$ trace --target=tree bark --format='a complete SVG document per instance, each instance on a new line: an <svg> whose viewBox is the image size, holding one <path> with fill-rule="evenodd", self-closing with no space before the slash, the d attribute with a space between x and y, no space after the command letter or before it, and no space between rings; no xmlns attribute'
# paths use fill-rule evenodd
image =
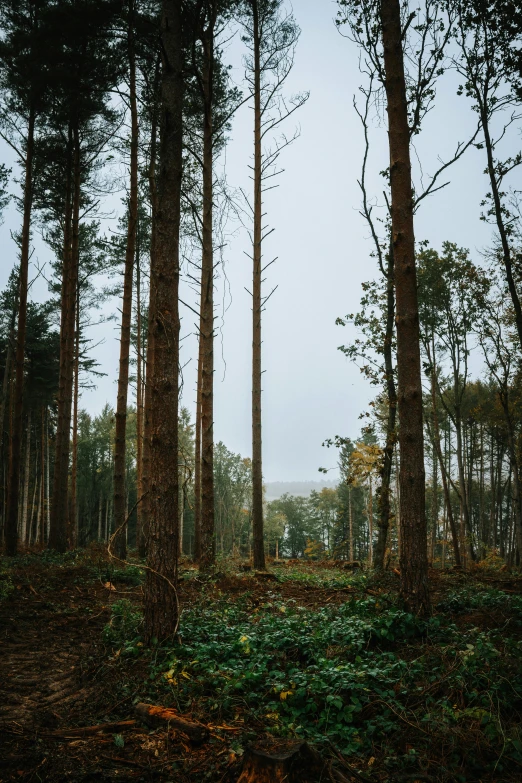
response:
<svg viewBox="0 0 522 783"><path fill-rule="evenodd" d="M64 226L64 248L62 290L60 343L60 363L57 425L55 441L55 459L49 542L49 548L64 552L67 546L68 483L73 382L76 295L78 282L78 255L81 176L80 165L80 144L78 126L74 124L69 130L69 144L72 145L73 157L72 167L68 165Z"/></svg>
<svg viewBox="0 0 522 783"><path fill-rule="evenodd" d="M134 45L134 0L129 0L128 43L129 87L129 97L131 121L130 154L130 181L123 293L117 402L115 416L114 477L114 520L115 532L124 525L126 517L125 509L126 499L125 477L126 471L126 434L130 344L131 340L132 298L133 275L135 258L138 202L138 121L136 87L136 69ZM126 531L122 528L116 536L114 544L114 551L119 560L125 560L127 552Z"/></svg>
<svg viewBox="0 0 522 783"><path fill-rule="evenodd" d="M474 555L472 543L472 533L469 512L468 488L467 484L463 453L462 421L460 409L460 405L455 405L455 427L457 442L457 446L456 450L459 481L459 493L460 499L462 520L461 541L461 549L463 558L472 561L474 560Z"/></svg>
<svg viewBox="0 0 522 783"><path fill-rule="evenodd" d="M151 273L151 287L155 290L153 323L154 355L151 383L151 422L150 516L148 522L148 567L144 595L145 641L166 639L176 631L178 623L178 608L175 590L179 542L178 519L179 482L178 467L179 323L179 247L182 152L183 65L181 0L162 0L161 35L163 65L161 89L162 117L154 263Z"/></svg>
<svg viewBox="0 0 522 783"><path fill-rule="evenodd" d="M29 484L30 482L30 464L31 442L31 411L29 411L27 420L26 433L26 441L25 462L23 484L23 501L21 519L21 533L20 537L23 545L27 546L29 542L28 515Z"/></svg>
<svg viewBox="0 0 522 783"><path fill-rule="evenodd" d="M203 54L202 80L204 111L203 144L203 200L202 245L201 310L200 339L202 343L201 423L201 548L199 564L201 570L206 570L212 567L215 561L213 447L213 420L214 328L213 287L214 283L213 254L213 80L215 10L212 2L206 28L201 31Z"/></svg>
<svg viewBox="0 0 522 783"><path fill-rule="evenodd" d="M280 748L269 752L259 748L248 747L244 755L242 771L237 783L302 783L308 781L322 779L323 765L317 753L305 742L297 743L286 743Z"/></svg>
<svg viewBox="0 0 522 783"><path fill-rule="evenodd" d="M141 277L138 226L137 229L136 266L136 305L137 327L137 348L136 352L137 362L136 420L136 478L137 498L138 502L136 520L136 547L139 552L142 524L142 516L141 512L143 500L139 501L143 496L143 386L142 325L141 302Z"/></svg>
<svg viewBox="0 0 522 783"><path fill-rule="evenodd" d="M45 408L42 406L41 417L41 500L39 526L40 524L39 540L42 546L44 545L45 541L45 482L46 472L45 445L46 441L45 434Z"/></svg>
<svg viewBox="0 0 522 783"><path fill-rule="evenodd" d="M71 472L70 495L67 536L69 549L74 548L77 542L77 532L76 528L77 512L77 483L78 461L78 413L79 391L79 368L80 336L80 303L79 288L77 288L76 297L75 330L74 375L73 414L72 415L72 457Z"/></svg>
<svg viewBox="0 0 522 783"><path fill-rule="evenodd" d="M152 386L151 381L153 373L154 359L154 344L155 292L152 279L152 270L155 265L157 198L156 178L158 115L155 99L151 121L150 156L148 171L149 194L151 209L150 271L148 317L145 368L145 379L143 425L142 487L142 501L137 508L140 516L139 527L138 554L143 558L147 556L148 522L150 514L150 497L149 492L150 480L152 418ZM157 64L154 77L154 97L157 93L156 85L159 81L159 64Z"/></svg>
<svg viewBox="0 0 522 783"><path fill-rule="evenodd" d="M401 552L400 556L401 596L408 609L419 616L431 612L428 583L427 536L425 510L425 474L424 463L422 393L413 211L409 133L405 77L402 44L401 9L399 0L382 0L380 7L383 43L389 138L392 236L396 293L397 354L400 463L400 524Z"/></svg>
<svg viewBox="0 0 522 783"><path fill-rule="evenodd" d="M261 65L260 60L261 48L258 0L252 0L254 84L254 205L253 246L252 325L253 329L252 346L252 520L254 569L265 571L263 505L262 464L262 388L261 324L262 302L261 296L262 226L262 158L261 135Z"/></svg>
<svg viewBox="0 0 522 783"><path fill-rule="evenodd" d="M196 398L195 437L195 457L194 480L194 561L199 562L201 554L201 396L203 360L202 355L201 326L200 322L200 333L198 339L198 368Z"/></svg>
<svg viewBox="0 0 522 783"><path fill-rule="evenodd" d="M451 502L450 489L445 462L440 443L440 434L439 423L436 405L435 372L435 368L433 364L431 376L431 393L432 411L433 433L433 440L440 466L447 516L451 531L455 562L456 566L460 567L461 563L459 541L458 533L453 513Z"/></svg>
<svg viewBox="0 0 522 783"><path fill-rule="evenodd" d="M383 569L384 565L390 518L391 514L390 493L390 487L396 431L397 395L394 375L393 360L393 338L395 314L395 294L393 250L391 242L387 258L386 291L387 298L386 313L386 329L383 350L385 367L388 413L386 427L386 439L381 470L381 484L379 492L379 511L378 534L374 550L373 565L374 569Z"/></svg>
<svg viewBox="0 0 522 783"><path fill-rule="evenodd" d="M10 445L5 531L6 556L16 556L18 535L17 526L21 462L21 452L23 421L24 373L25 346L27 322L28 273L30 249L30 231L33 196L33 166L35 119L35 110L31 107L29 117L25 161L22 237L21 246L18 309L18 319L15 356L15 373L13 395L13 404ZM1 427L3 431L3 406Z"/></svg>
<svg viewBox="0 0 522 783"><path fill-rule="evenodd" d="M509 459L512 476L512 502L515 530L514 534L518 551L522 553L522 490L518 460L517 455L517 447L515 429L510 408L509 395L509 390L506 385L505 390L500 393L500 397L506 423L508 450Z"/></svg>
<svg viewBox="0 0 522 783"><path fill-rule="evenodd" d="M484 138L487 157L487 170L490 180L491 194L494 205L495 217L501 243L502 255L508 287L514 311L516 327L520 345L522 349L522 307L515 282L507 229L504 220L504 212L501 201L501 196L496 176L496 170L493 152L493 142L491 137L487 106L480 93L480 88L476 86L479 102L481 122L484 134Z"/></svg>

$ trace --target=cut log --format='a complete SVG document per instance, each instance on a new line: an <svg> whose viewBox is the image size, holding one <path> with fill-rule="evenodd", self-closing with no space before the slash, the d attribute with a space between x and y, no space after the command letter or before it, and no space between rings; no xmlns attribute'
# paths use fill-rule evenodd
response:
<svg viewBox="0 0 522 783"><path fill-rule="evenodd" d="M288 743L277 749L266 750L251 746L246 748L241 774L237 783L314 783L319 780L322 766L319 755L305 742L300 743Z"/></svg>
<svg viewBox="0 0 522 783"><path fill-rule="evenodd" d="M183 733L195 744L201 744L208 738L209 732L207 727L189 720L179 715L176 710L169 708L142 703L138 703L134 709L139 719L148 726L152 728L157 728L174 729Z"/></svg>

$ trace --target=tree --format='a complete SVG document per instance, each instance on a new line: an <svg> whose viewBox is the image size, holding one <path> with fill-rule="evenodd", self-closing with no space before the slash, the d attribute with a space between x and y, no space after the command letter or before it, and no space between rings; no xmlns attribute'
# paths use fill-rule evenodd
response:
<svg viewBox="0 0 522 783"><path fill-rule="evenodd" d="M291 13L284 13L282 0L248 0L244 3L245 39L250 53L246 60L247 81L253 97L254 107L254 132L253 205L247 199L253 218L252 245L253 275L252 280L252 438L253 501L252 512L254 567L260 570L265 570L263 522L262 434L262 387L261 319L264 306L271 294L262 296L262 274L267 265L262 268L262 240L271 232L263 228L263 183L278 174L277 164L281 151L295 139L282 136L271 149L263 149L263 141L307 100L308 93L292 96L288 104L282 95L282 89L291 71L296 47L300 31Z"/></svg>
<svg viewBox="0 0 522 783"><path fill-rule="evenodd" d="M394 245L388 193L384 193L386 219L376 217L377 200L371 198L368 192L366 179L369 151L369 110L374 102L380 103L387 88L387 76L382 33L382 10L386 3L364 0L360 3L349 0L339 0L338 26L348 22L351 34L364 52L359 69L368 79L367 85L360 88L364 98L364 110L359 108L354 97L354 106L363 126L365 147L359 184L362 195L361 213L368 225L374 248L373 255L377 259L382 281L377 290L372 284L366 284L370 293L362 299L364 303L377 302L382 311L382 324L377 323L375 318L362 312L357 315L358 326L367 320L371 325L370 334L343 350L352 357L365 358L367 368L373 364L372 375L376 370L381 377L383 390L380 400L386 402L387 408L383 457L380 473L378 534L374 555L374 567L383 568L391 513L390 486L394 449L397 436L397 398L395 356L395 326L396 314ZM452 32L452 16L444 17L444 8L435 0L425 0L420 6L409 12L409 3L404 3L405 22L401 43L404 54L402 61L405 91L407 125L411 139L421 132L424 118L433 106L437 80L445 71L445 51ZM439 160L436 169L425 185L423 176L418 191L412 186L412 214L426 197L445 187L449 182L440 183L440 177L472 144L478 132L478 128L467 142L459 142L452 157L444 162ZM378 222L384 223L386 230L384 239L379 236ZM382 357L382 368L374 362L376 354ZM390 169L382 173L390 185Z"/></svg>
<svg viewBox="0 0 522 783"><path fill-rule="evenodd" d="M125 470L126 422L129 375L129 361L131 337L132 298L133 275L135 262L138 210L138 117L136 83L135 18L136 13L134 0L128 0L126 19L127 24L126 43L128 66L128 96L131 128L130 134L129 192L122 311L117 402L115 416L116 423L115 436L114 471L114 523L116 531L120 530L115 539L115 554L123 561L126 557L126 537L124 528L126 513Z"/></svg>
<svg viewBox="0 0 522 783"><path fill-rule="evenodd" d="M488 302L487 311L487 318L481 321L480 338L487 366L495 383L497 395L503 412L512 479L513 505L515 528L515 538L519 553L522 553L522 482L520 474L520 408L522 400L520 394L520 380L521 368L514 345L514 333L517 328L516 315L512 306L507 306L506 285L496 284L493 295Z"/></svg>
<svg viewBox="0 0 522 783"><path fill-rule="evenodd" d="M461 534L461 550L465 545L470 558L474 559L473 545L471 536L470 503L467 492L463 447L463 408L469 375L470 340L473 331L483 317L489 285L487 278L470 260L468 252L446 241L441 256L431 249L424 249L418 254L419 276L419 294L422 340L427 359L426 369L442 404L454 424L457 440L456 450L459 478L457 490L460 498L462 527ZM446 473L439 442L437 447L438 427L436 402L432 402L433 424L433 435L444 481ZM449 362L450 381L442 394L439 376L439 366L447 358Z"/></svg>
<svg viewBox="0 0 522 783"><path fill-rule="evenodd" d="M4 0L0 5L1 22L4 34L0 47L0 87L3 98L0 119L1 134L15 151L24 172L19 279L18 314L14 356L15 364L15 383L13 393L14 406L11 433L5 534L6 538L6 553L11 556L17 553L17 523L19 498L24 384L24 363L27 320L28 278L30 250L31 215L33 206L34 172L34 149L37 118L42 110L45 101L46 87L43 75L45 69L44 48L45 32L42 32L41 12L45 13L45 5L28 0L21 3L10 0ZM20 120L26 132L20 132L18 124ZM5 182L5 166L2 170L2 186Z"/></svg>
<svg viewBox="0 0 522 783"><path fill-rule="evenodd" d="M228 73L222 62L222 54L219 44L219 34L228 22L235 0L199 0L192 9L191 18L192 73L196 88L190 93L194 103L191 114L201 119L201 129L195 130L192 123L187 123L188 149L201 168L201 215L196 217L200 204L194 208L194 198L190 201L201 245L201 264L198 373L196 413L196 511L195 515L196 533L196 554L201 570L207 570L213 566L215 558L215 518L213 452L214 448L214 293L215 270L214 255L215 192L214 183L214 165L217 154L222 147L229 122L239 102L237 91L228 85Z"/></svg>
<svg viewBox="0 0 522 783"><path fill-rule="evenodd" d="M68 480L70 453L70 435L75 359L76 310L78 293L80 226L81 210L85 206L86 186L95 169L94 165L114 132L114 112L109 105L109 91L117 80L119 71L114 49L107 45L107 32L112 28L117 8L117 3L97 0L71 0L71 2L53 7L48 23L53 36L48 43L54 58L50 82L53 95L52 110L46 118L47 129L44 159L46 171L40 197L63 228L60 351L60 379L58 395L58 417L55 444L55 463L49 547L63 552L70 541L73 522L69 517Z"/></svg>
<svg viewBox="0 0 522 783"><path fill-rule="evenodd" d="M487 165L485 172L488 176L490 190L482 204L488 208L481 219L491 221L496 225L500 245L498 254L504 267L505 277L513 308L519 342L522 348L522 310L519 275L517 271L517 253L514 240L518 205L516 192L510 195L514 203L510 204L507 177L522 164L522 152L503 159L497 157L499 145L513 124L520 119L519 109L522 96L520 89L520 48L513 45L522 34L522 18L511 0L497 0L487 3L480 0L454 0L453 6L457 20L457 40L461 55L454 60L458 73L464 78L464 84L459 87L459 94L465 94L473 100L473 109L478 115L484 141L477 146L485 149ZM496 133L497 122L500 127Z"/></svg>
<svg viewBox="0 0 522 783"><path fill-rule="evenodd" d="M177 512L179 499L178 454L179 336L179 240L181 205L183 118L183 35L182 6L180 0L163 0L161 24L162 75L161 80L161 126L158 185L153 264L151 271L151 286L154 290L154 311L148 315L153 319L154 359L152 377L147 378L151 386L151 414L150 517L148 521L147 573L144 602L146 640L164 639L176 632L180 620L175 587L179 546L179 521Z"/></svg>
<svg viewBox="0 0 522 783"><path fill-rule="evenodd" d="M392 240L396 293L398 404L400 423L399 438L400 452L401 596L410 610L417 614L427 614L430 610L426 534L422 394L413 212L413 197L410 155L410 136L402 44L403 35L400 0L382 0L380 7L389 139Z"/></svg>

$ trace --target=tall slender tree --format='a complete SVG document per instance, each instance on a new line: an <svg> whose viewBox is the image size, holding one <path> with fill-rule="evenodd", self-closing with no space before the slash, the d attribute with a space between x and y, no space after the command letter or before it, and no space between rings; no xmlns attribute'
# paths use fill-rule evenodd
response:
<svg viewBox="0 0 522 783"><path fill-rule="evenodd" d="M154 291L153 329L154 337L154 359L152 374L147 380L151 385L151 405L152 421L150 487L150 516L148 520L148 565L144 600L146 640L163 639L176 632L179 618L176 589L177 560L179 549L179 520L177 511L179 498L178 454L179 336L178 290L179 286L179 245L183 148L183 21L181 0L163 0L161 23L162 74L161 81L161 126L154 259L151 275L151 287Z"/></svg>
<svg viewBox="0 0 522 783"><path fill-rule="evenodd" d="M28 280L31 223L34 189L34 174L35 140L37 118L42 111L46 93L43 75L45 70L44 41L42 18L45 14L45 6L32 0L15 1L5 0L0 4L1 23L4 35L0 48L0 88L2 92L2 105L0 111L0 131L4 139L14 148L23 170L22 223L20 249L18 312L14 355L15 373L13 393L13 410L10 445L6 521L5 530L7 555L15 555L17 550L17 524L19 500L24 384L24 363L27 317ZM24 126L24 131L20 134L19 123Z"/></svg>
<svg viewBox="0 0 522 783"><path fill-rule="evenodd" d="M425 510L425 483L421 370L413 211L413 196L410 154L410 135L403 54L403 34L400 0L382 0L380 7L389 141L392 240L396 294L397 351L400 464L401 582L401 595L408 607L417 614L426 614L431 610L428 583L427 534Z"/></svg>
<svg viewBox="0 0 522 783"><path fill-rule="evenodd" d="M48 120L48 144L45 165L49 172L42 199L48 205L48 193L56 190L56 172L61 171L65 185L55 196L55 208L63 229L60 347L60 379L58 395L58 413L55 443L55 463L50 520L49 547L63 552L67 545L67 535L71 417L73 397L75 318L78 282L81 210L86 198L86 184L93 173L94 165L114 131L114 113L109 104L109 92L120 74L115 50L107 44L107 33L112 27L118 8L117 3L98 0L74 1L53 7L49 22L52 34L49 44L54 56L50 82L54 101Z"/></svg>
<svg viewBox="0 0 522 783"><path fill-rule="evenodd" d="M126 455L126 430L131 332L133 275L135 262L138 210L138 116L136 82L135 21L135 0L128 0L126 42L128 66L128 97L130 116L130 148L128 212L124 276L117 402L115 416L114 487L114 522L115 530L120 532L116 535L115 546L115 554L123 561L126 557L126 532L124 528L126 513L126 494L125 477Z"/></svg>
<svg viewBox="0 0 522 783"><path fill-rule="evenodd" d="M498 233L498 257L504 268L504 273L513 308L519 343L522 348L522 298L517 258L516 214L520 204L510 204L509 176L522 165L522 153L508 154L503 160L500 156L501 141L520 118L519 114L522 97L520 86L520 47L515 43L522 35L522 15L517 3L507 0L488 2L481 0L452 0L451 7L457 18L456 38L461 54L453 60L464 82L459 89L460 94L465 93L473 102L473 108L477 112L483 137L482 147L485 153L489 192L482 204L486 209L482 217L495 225Z"/></svg>
<svg viewBox="0 0 522 783"><path fill-rule="evenodd" d="M268 297L262 294L262 242L269 232L263 229L263 184L267 177L279 173L276 168L280 153L295 137L283 137L274 142L270 150L266 145L267 137L308 100L308 92L294 96L286 103L282 94L283 87L291 71L300 31L292 14L285 12L282 0L246 0L244 7L245 40L249 50L246 65L247 80L253 96L254 124L253 204L248 201L252 215L252 352L252 472L253 490L252 515L254 568L265 570L263 506L262 439L262 334L261 330L262 312Z"/></svg>

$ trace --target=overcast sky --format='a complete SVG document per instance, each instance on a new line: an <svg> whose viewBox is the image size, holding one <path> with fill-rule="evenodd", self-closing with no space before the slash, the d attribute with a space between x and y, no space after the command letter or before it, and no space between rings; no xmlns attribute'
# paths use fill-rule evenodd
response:
<svg viewBox="0 0 522 783"><path fill-rule="evenodd" d="M351 103L361 81L357 47L339 34L334 24L336 5L330 0L294 0L294 12L302 31L288 92L310 90L310 99L285 129L290 134L298 122L301 136L284 152L279 187L268 194L265 206L267 224L275 230L264 245L264 261L279 257L267 272L266 292L279 285L268 303L263 322L263 428L264 472L266 481L319 480L318 466L335 468L336 454L321 447L322 441L337 434L357 437L361 424L358 417L375 393L356 369L336 348L354 333L335 325L335 319L358 309L362 282L377 276L365 223L358 212L362 139L361 126ZM215 402L215 438L246 457L250 454L251 322L250 296L243 288L250 287L251 263L243 251L248 251L248 235L238 224L231 224L224 259L228 288L221 273L216 288L217 315L221 316L224 300L228 308L220 325L216 347ZM438 250L445 239L470 248L475 259L491 239L491 228L479 220L481 199L487 190L483 153L473 149L450 170L451 185L424 202L416 221L416 238L428 240ZM475 119L465 98L456 97L456 77L450 73L441 80L436 104L416 142L416 153L426 177L437 168L437 158L449 158L456 144L468 138ZM82 393L80 405L95 414L107 403L115 404L119 325L111 321L91 331L94 340L105 339L95 353L106 376L97 382L97 388ZM230 188L251 188L249 177L253 140L252 111L245 107L237 114L226 151L227 178ZM196 363L193 312L182 307L184 382L184 404L194 410ZM387 166L387 137L377 115L373 115L369 188L382 204L383 179L377 173ZM19 214L11 207L0 231L0 283L3 287L16 257L10 232L19 227ZM50 252L35 235L33 261L47 262ZM38 301L47 298L46 284L40 278L31 289ZM240 62L240 41L235 40L228 54L234 65ZM0 149L10 166L13 158L5 144ZM193 303L193 293L184 289L183 298ZM241 79L241 68L234 68L234 79ZM118 197L110 205L118 207Z"/></svg>

